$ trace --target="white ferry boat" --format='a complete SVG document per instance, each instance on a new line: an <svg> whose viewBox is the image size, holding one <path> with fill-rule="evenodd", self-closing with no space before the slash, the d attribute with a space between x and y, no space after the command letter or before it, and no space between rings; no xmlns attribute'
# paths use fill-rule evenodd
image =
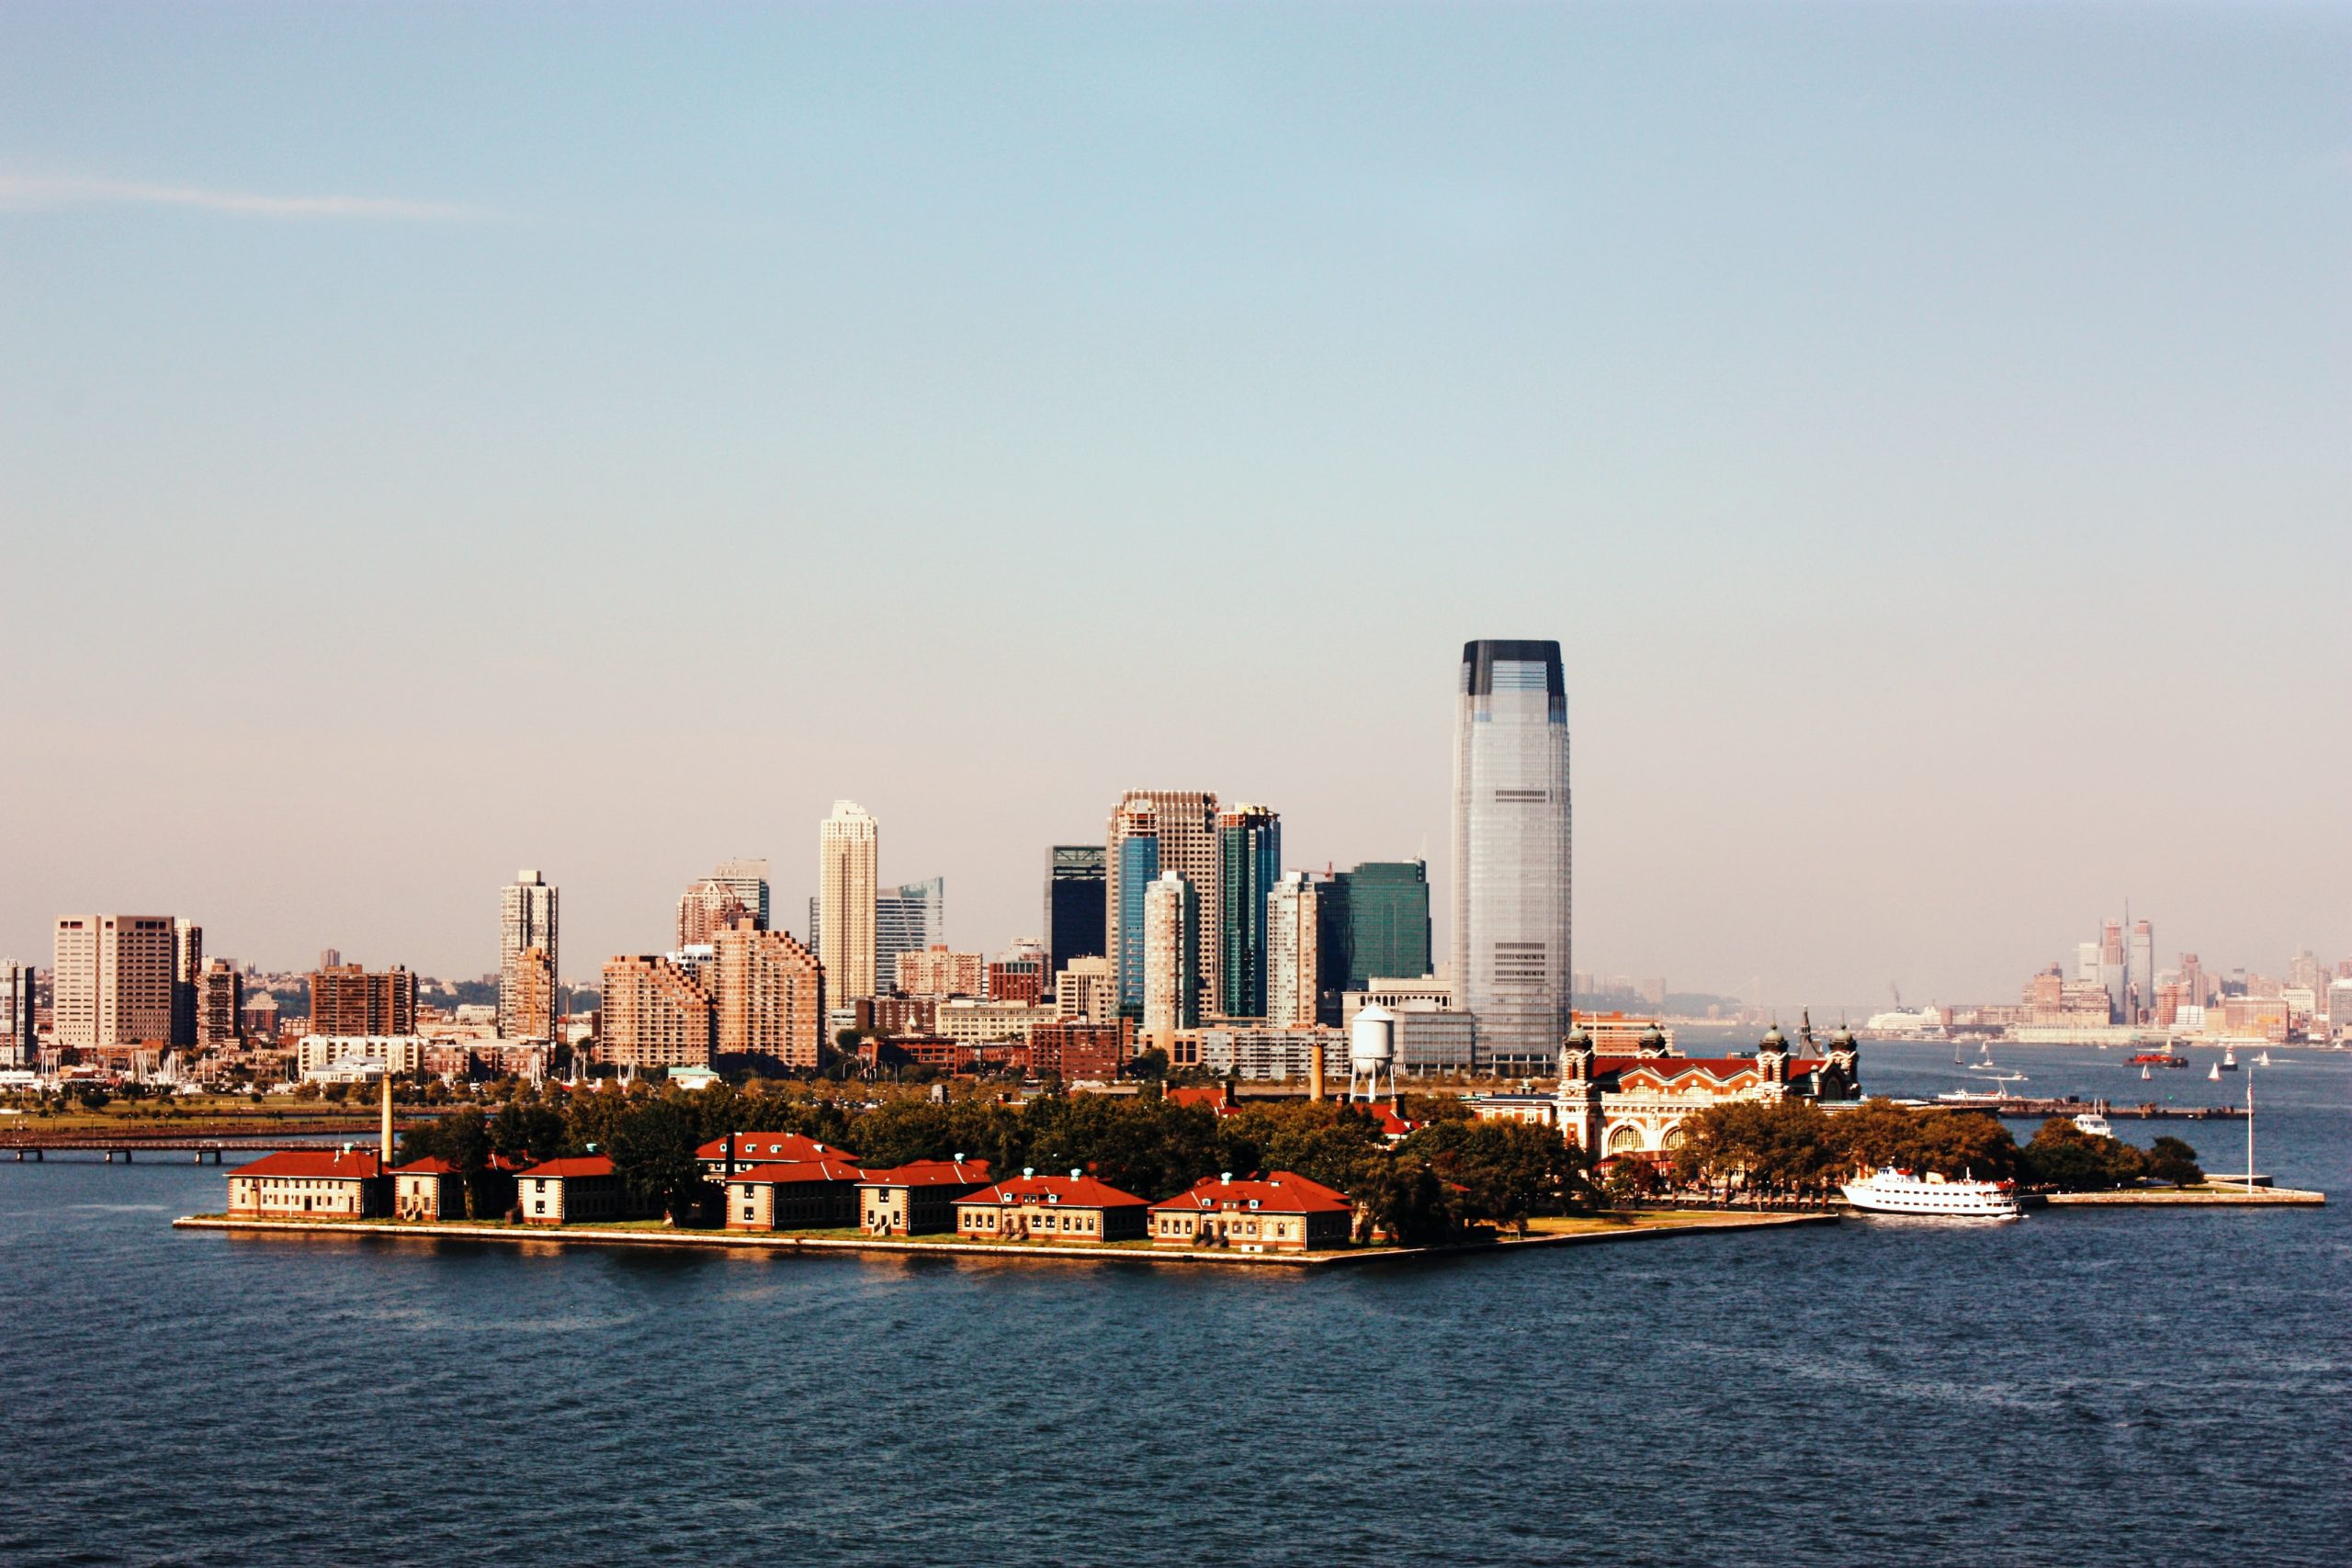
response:
<svg viewBox="0 0 2352 1568"><path fill-rule="evenodd" d="M2012 1183L1947 1179L1933 1171L1923 1178L1883 1167L1869 1177L1843 1184L1843 1194L1857 1210L1877 1213L1947 1219L2004 1221L2022 1218Z"/></svg>

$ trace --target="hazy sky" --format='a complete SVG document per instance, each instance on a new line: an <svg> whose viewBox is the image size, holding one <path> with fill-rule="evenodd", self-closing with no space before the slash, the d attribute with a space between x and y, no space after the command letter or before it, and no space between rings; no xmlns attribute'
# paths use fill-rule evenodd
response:
<svg viewBox="0 0 2352 1568"><path fill-rule="evenodd" d="M566 974L668 943L675 894L720 855L765 852L796 927L830 801L854 796L880 818L885 880L946 874L952 939L989 946L1036 930L1046 846L1096 839L1122 787L1204 787L1279 807L1295 865L1429 852L1443 902L1454 664L1464 638L1557 637L1566 646L1575 749L1577 965L1794 1002L2001 998L2131 899L2161 949L2278 972L2297 946L2352 950L2352 11L2321 6L1122 7L115 6L0 5L0 949L46 963L54 913L100 908L198 917L214 952L274 965L345 955L459 975L494 966L498 886L534 864L562 886Z"/></svg>

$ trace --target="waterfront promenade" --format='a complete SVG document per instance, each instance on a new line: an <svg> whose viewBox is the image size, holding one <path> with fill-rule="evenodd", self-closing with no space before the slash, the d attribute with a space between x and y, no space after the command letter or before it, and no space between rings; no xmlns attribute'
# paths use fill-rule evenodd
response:
<svg viewBox="0 0 2352 1568"><path fill-rule="evenodd" d="M982 1258L995 1260L1225 1266L1314 1269L1385 1260L1470 1257L1560 1247L1837 1224L1836 1214L1736 1212L1662 1211L1534 1220L1527 1235L1426 1247L1369 1246L1302 1253L1246 1253L1226 1248L1176 1248L1142 1242L1077 1245L975 1241L956 1236L876 1237L854 1233L771 1233L679 1228L658 1222L552 1227L483 1222L326 1221L233 1219L218 1214L183 1216L173 1223L177 1229L256 1235L472 1241L533 1247L632 1247Z"/></svg>

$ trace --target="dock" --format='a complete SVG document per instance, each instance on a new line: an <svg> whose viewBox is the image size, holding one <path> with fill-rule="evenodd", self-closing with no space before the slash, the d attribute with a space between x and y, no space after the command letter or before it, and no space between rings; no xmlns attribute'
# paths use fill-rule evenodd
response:
<svg viewBox="0 0 2352 1568"><path fill-rule="evenodd" d="M1927 1100L1919 1102L1925 1109L1988 1111L1997 1116L2024 1119L2056 1116L2072 1116L2096 1111L2111 1119L2208 1121L2212 1120L2243 1120L2246 1112L2242 1105L2184 1106L2148 1102L2134 1105L2076 1098L2041 1099L2015 1097L1970 1102Z"/></svg>

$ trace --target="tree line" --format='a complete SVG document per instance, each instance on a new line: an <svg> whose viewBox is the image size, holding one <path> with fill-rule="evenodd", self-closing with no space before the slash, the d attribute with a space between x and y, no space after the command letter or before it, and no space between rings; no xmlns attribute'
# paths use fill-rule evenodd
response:
<svg viewBox="0 0 2352 1568"><path fill-rule="evenodd" d="M2119 1139L2086 1134L2067 1117L2050 1117L2022 1147L1996 1118L1987 1113L1905 1107L1880 1098L1852 1111L1827 1112L1809 1100L1743 1101L1712 1107L1686 1120L1668 1168L1676 1179L1690 1186L1730 1182L1770 1191L1826 1195L1857 1172L1889 1166L1923 1174L2003 1179L2060 1190L2108 1190L2148 1179L2182 1183L2202 1180L2194 1148L2177 1137L2160 1136L2146 1150Z"/></svg>
<svg viewBox="0 0 2352 1568"><path fill-rule="evenodd" d="M636 1194L684 1224L699 1222L708 1206L695 1148L729 1133L793 1132L830 1145L864 1168L887 1168L920 1159L983 1158L999 1179L1030 1168L1055 1175L1079 1168L1116 1188L1156 1201L1217 1174L1291 1170L1351 1196L1362 1236L1377 1231L1405 1245L1448 1241L1482 1227L1522 1228L1532 1216L1588 1211L1600 1201L1584 1156L1546 1126L1476 1120L1455 1097L1407 1097L1406 1115L1422 1124L1393 1144L1370 1111L1331 1100L1244 1100L1232 1115L1168 1099L1152 1084L1135 1096L1071 1095L1053 1087L1020 1104L968 1088L942 1100L918 1091L797 1082L713 1087L695 1092L606 1082L593 1089L517 1089L492 1108L460 1107L406 1134L402 1158L440 1156L466 1176L475 1214L488 1218L499 1188L490 1159L533 1160L593 1152L605 1153Z"/></svg>

